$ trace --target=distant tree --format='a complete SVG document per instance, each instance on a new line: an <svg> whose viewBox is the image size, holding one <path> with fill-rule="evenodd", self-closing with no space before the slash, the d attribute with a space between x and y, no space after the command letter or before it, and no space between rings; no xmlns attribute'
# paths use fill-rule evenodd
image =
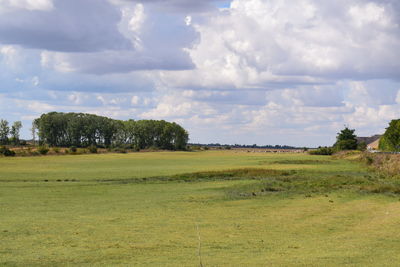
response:
<svg viewBox="0 0 400 267"><path fill-rule="evenodd" d="M14 122L11 128L10 132L11 138L11 142L15 145L19 145L20 143L20 130L22 127L22 123L19 121L15 121L17 122Z"/></svg>
<svg viewBox="0 0 400 267"><path fill-rule="evenodd" d="M31 132L33 144L35 147L36 141L36 136L37 132L36 132L38 127L37 124L37 120L34 120L32 123Z"/></svg>
<svg viewBox="0 0 400 267"><path fill-rule="evenodd" d="M344 150L350 150L357 149L357 144L356 135L354 134L355 130L354 129L350 129L347 127L346 127L338 133L336 142L334 145L334 149L339 151Z"/></svg>
<svg viewBox="0 0 400 267"><path fill-rule="evenodd" d="M379 147L381 150L392 151L400 151L400 119L396 120L392 120L389 124L389 126L386 130L379 143Z"/></svg>
<svg viewBox="0 0 400 267"><path fill-rule="evenodd" d="M7 120L0 119L0 144L4 145L8 144L8 138L10 131L9 124Z"/></svg>
<svg viewBox="0 0 400 267"><path fill-rule="evenodd" d="M40 143L41 145L46 144L50 146L74 146L78 147L99 146L110 148L113 147L140 149L152 148L174 150L185 150L189 137L187 131L177 124L164 121L165 120L141 120L137 121L131 120L126 121L116 120L109 118L91 114L77 113L66 113L50 112L35 120L32 129L32 134L35 140L35 129L37 129Z"/></svg>

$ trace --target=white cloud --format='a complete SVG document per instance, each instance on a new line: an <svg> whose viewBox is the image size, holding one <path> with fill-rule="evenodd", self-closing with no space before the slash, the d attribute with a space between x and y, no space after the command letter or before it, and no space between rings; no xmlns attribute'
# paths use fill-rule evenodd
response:
<svg viewBox="0 0 400 267"><path fill-rule="evenodd" d="M390 20L387 13L385 11L385 7L379 5L375 3L370 2L363 5L355 5L350 7L349 12L351 16L353 21L357 27L362 27L368 24L378 24L385 27L390 25Z"/></svg>
<svg viewBox="0 0 400 267"><path fill-rule="evenodd" d="M340 1L327 3L315 0L305 0L292 2L275 0L236 0L231 3L231 8L199 22L195 20L192 23L201 36L201 40L199 44L188 50L196 66L196 70L177 73L165 73L162 77L164 81L181 87L204 87L237 88L270 87L277 83L288 83L297 84L305 82L315 83L340 79L353 79L390 78L397 79L400 75L400 53L392 53L400 48L400 36L390 9L392 5L388 2L361 5L358 1Z"/></svg>
<svg viewBox="0 0 400 267"><path fill-rule="evenodd" d="M400 89L397 94L396 100L397 104L400 104Z"/></svg>
<svg viewBox="0 0 400 267"><path fill-rule="evenodd" d="M164 119L181 123L191 134L192 141L206 142L311 145L331 145L338 131L346 124L356 129L359 135L380 133L387 125L388 121L399 117L400 105L399 79L400 75L400 36L399 32L400 6L396 0L374 1L346 0L330 1L308 0L291 1L271 0L233 0L231 8L217 9L214 1L159 0L139 1L111 0L66 1L54 0L51 8L40 7L40 1L31 1L38 5L31 10L10 6L11 1L0 0L3 4L7 2L7 12L0 15L0 93L0 114L20 114L24 116L55 110L93 113L123 119Z"/></svg>
<svg viewBox="0 0 400 267"><path fill-rule="evenodd" d="M140 98L139 97L135 95L136 96L132 96L131 101L131 105L137 105L139 102Z"/></svg>
<svg viewBox="0 0 400 267"><path fill-rule="evenodd" d="M0 0L0 12L10 11L10 9L20 9L35 10L48 11L54 8L52 0Z"/></svg>
<svg viewBox="0 0 400 267"><path fill-rule="evenodd" d="M62 0L47 1L43 0L13 0L8 2L18 6L25 6L25 9L12 9L1 14L0 19L0 43L7 44L13 44L28 48L43 49L54 51L77 52L88 52L103 51L109 49L119 50L132 48L130 41L124 37L118 30L118 24L121 18L121 14L118 8L103 0L87 0L83 1L75 0L70 0L66 1Z"/></svg>

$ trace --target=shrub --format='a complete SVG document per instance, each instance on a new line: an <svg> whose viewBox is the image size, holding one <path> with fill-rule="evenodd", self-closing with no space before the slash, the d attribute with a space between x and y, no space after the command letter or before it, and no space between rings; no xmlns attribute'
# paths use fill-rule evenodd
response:
<svg viewBox="0 0 400 267"><path fill-rule="evenodd" d="M94 145L92 145L88 147L89 152L92 153L97 153L98 151L97 152L97 147Z"/></svg>
<svg viewBox="0 0 400 267"><path fill-rule="evenodd" d="M49 151L49 148L45 146L41 146L38 148L38 152L42 155L46 155Z"/></svg>
<svg viewBox="0 0 400 267"><path fill-rule="evenodd" d="M7 157L14 156L15 156L15 152L11 150L4 146L0 147L0 154L1 154Z"/></svg>
<svg viewBox="0 0 400 267"><path fill-rule="evenodd" d="M85 148L78 148L76 152L74 153L77 154L84 154L88 153L88 150Z"/></svg>
<svg viewBox="0 0 400 267"><path fill-rule="evenodd" d="M60 152L60 148L56 147L53 147L52 150L57 154L61 153Z"/></svg>
<svg viewBox="0 0 400 267"><path fill-rule="evenodd" d="M364 142L360 142L359 144L358 142L357 149L357 150L364 151L367 149L367 144Z"/></svg>
<svg viewBox="0 0 400 267"><path fill-rule="evenodd" d="M310 150L309 153L311 155L332 155L334 152L333 148L329 147L321 147L315 150Z"/></svg>
<svg viewBox="0 0 400 267"><path fill-rule="evenodd" d="M127 150L124 148L116 148L115 147L114 152L121 153L127 153Z"/></svg>
<svg viewBox="0 0 400 267"><path fill-rule="evenodd" d="M77 152L77 147L75 146L71 146L69 149L70 152L75 153Z"/></svg>

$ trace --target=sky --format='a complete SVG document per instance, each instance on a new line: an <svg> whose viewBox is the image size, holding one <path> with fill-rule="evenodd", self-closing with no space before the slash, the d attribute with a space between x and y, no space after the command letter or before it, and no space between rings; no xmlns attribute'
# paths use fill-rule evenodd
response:
<svg viewBox="0 0 400 267"><path fill-rule="evenodd" d="M145 0L0 0L0 117L11 122L21 120L23 124L22 137L29 138L31 123L34 118L51 111L92 113L117 119L160 119L177 122L189 131L191 143L255 144L284 144L298 146L317 146L332 145L338 132L346 126L356 130L356 135L365 136L383 133L391 119L400 119L400 2L396 0L299 0L295 1L273 0Z"/></svg>

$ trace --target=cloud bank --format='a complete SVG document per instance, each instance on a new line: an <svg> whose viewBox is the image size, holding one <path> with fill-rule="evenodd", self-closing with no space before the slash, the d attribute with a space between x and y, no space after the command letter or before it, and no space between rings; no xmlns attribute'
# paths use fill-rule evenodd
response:
<svg viewBox="0 0 400 267"><path fill-rule="evenodd" d="M273 0L193 1L173 0L169 1L93 0L78 1L44 0L37 1L21 0L14 1L0 0L0 76L3 82L0 86L0 117L12 119L24 117L27 124L32 116L52 110L89 112L121 118L151 118L177 121L189 129L192 142L210 142L307 145L328 145L333 142L336 134L345 124L357 129L359 135L381 133L391 119L400 118L400 4L394 0L377 1L359 0L338 1L304 0L292 2Z"/></svg>

